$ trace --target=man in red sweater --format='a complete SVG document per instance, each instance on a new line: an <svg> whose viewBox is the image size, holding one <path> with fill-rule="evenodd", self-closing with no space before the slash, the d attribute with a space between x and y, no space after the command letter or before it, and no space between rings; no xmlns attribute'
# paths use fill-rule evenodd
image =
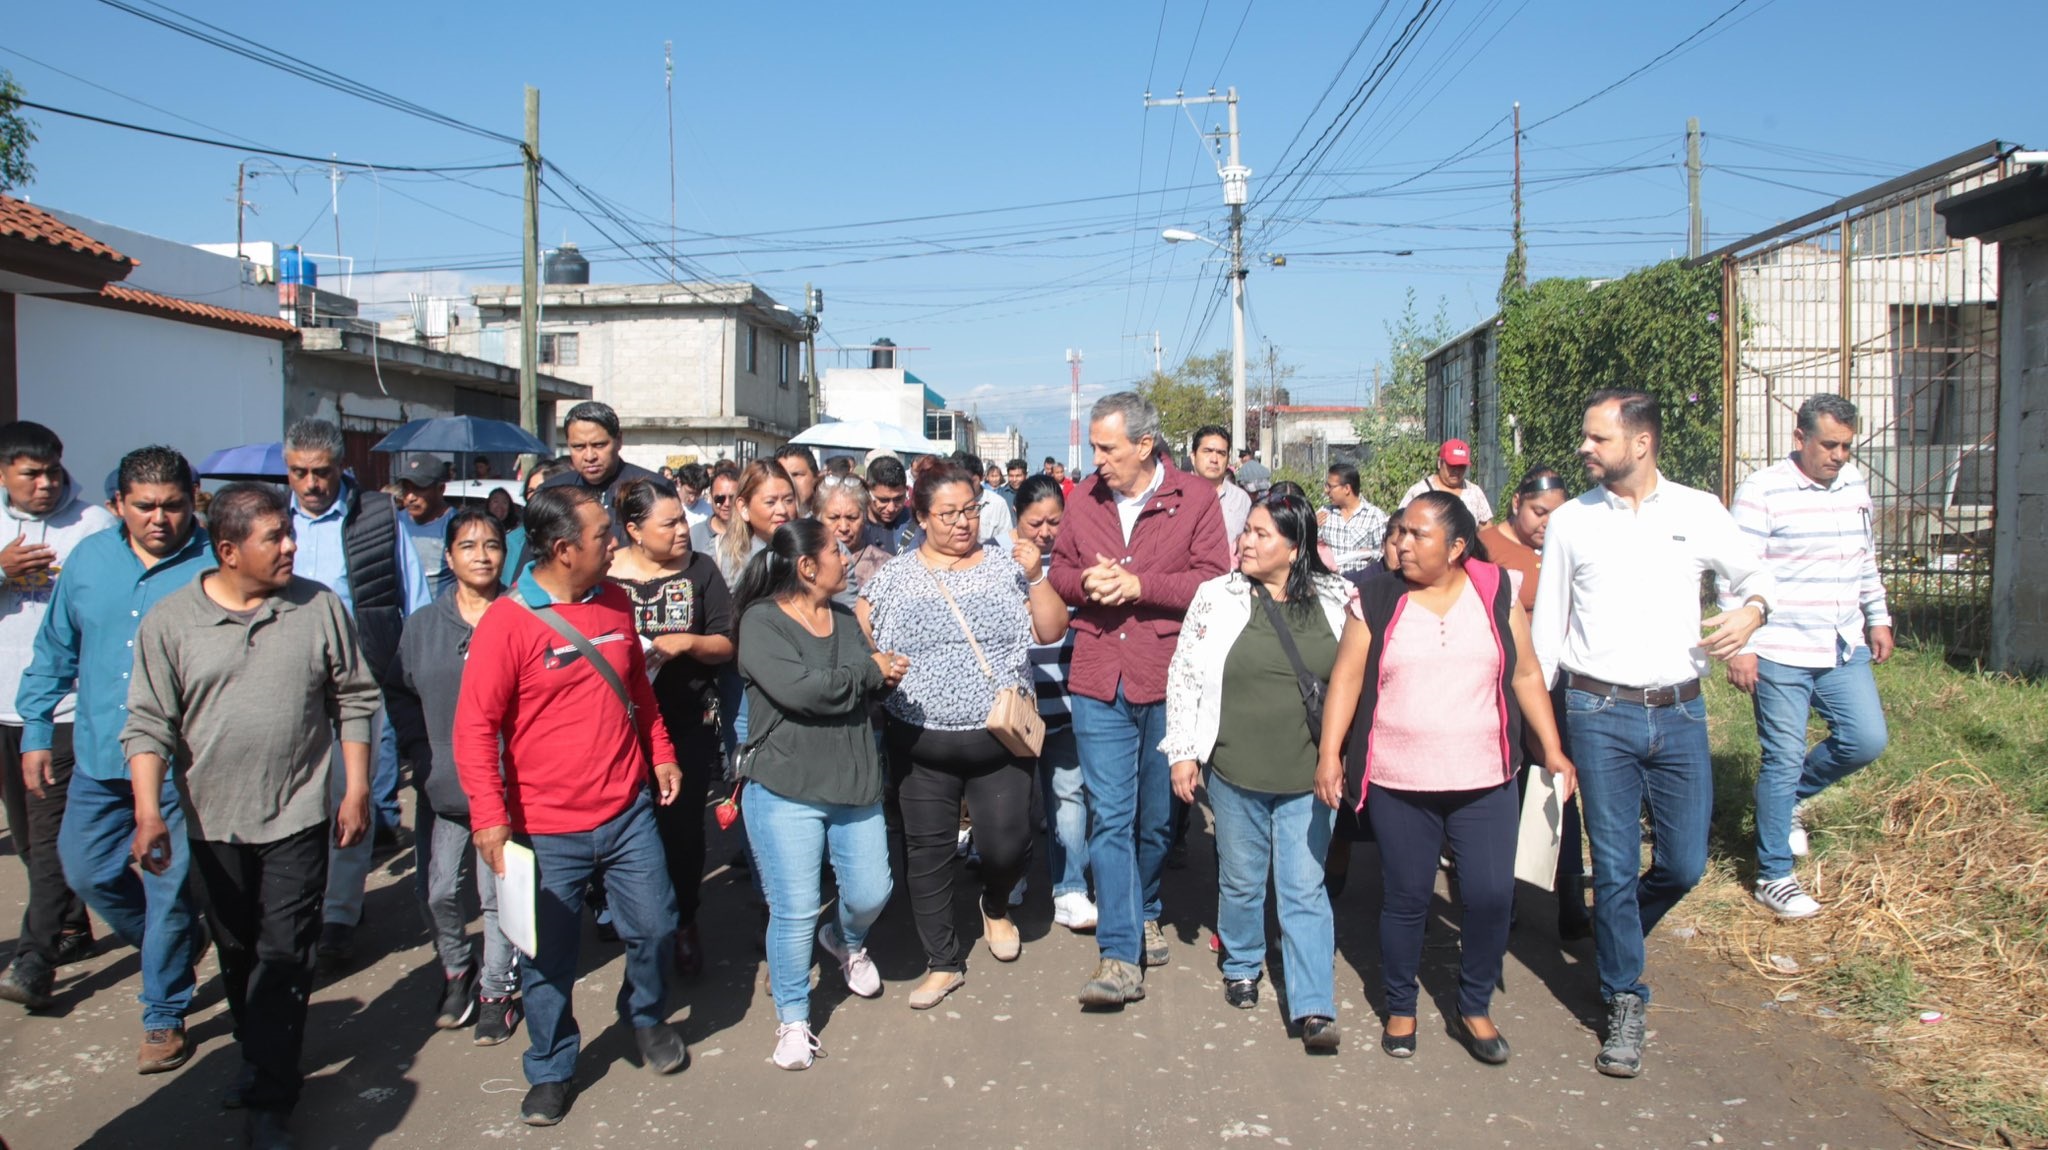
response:
<svg viewBox="0 0 2048 1150"><path fill-rule="evenodd" d="M1199 584L1226 573L1230 552L1217 498L1210 486L1173 467L1164 456L1158 411L1134 391L1106 395L1092 406L1089 434L1097 473L1075 485L1048 575L1054 587L1072 608L1075 643L1069 681L1083 779L1091 800L1089 855L1097 889L1099 966L1078 997L1084 1006L1114 1008L1143 998L1142 967L1166 964L1169 949L1159 928L1161 876L1172 835L1170 768L1160 748L1165 726L1165 677L1185 613Z"/></svg>
<svg viewBox="0 0 2048 1150"><path fill-rule="evenodd" d="M453 731L455 766L470 804L474 842L483 861L502 876L504 845L514 837L533 848L538 870L537 953L520 964L530 1046L523 1063L530 1086L521 1107L522 1120L538 1127L558 1123L568 1107L581 1039L570 1000L577 973L582 906L594 878L602 876L628 961L618 1008L633 1027L644 1063L661 1074L680 1070L689 1060L683 1041L664 1019L663 954L677 926L677 912L652 809L673 802L682 782L676 754L661 720L625 594L604 580L613 548L609 516L592 488L544 487L526 504L525 525L536 564L482 614L471 641ZM631 706L583 651L604 659L631 699ZM550 625L548 614L567 624L585 641L579 644Z"/></svg>

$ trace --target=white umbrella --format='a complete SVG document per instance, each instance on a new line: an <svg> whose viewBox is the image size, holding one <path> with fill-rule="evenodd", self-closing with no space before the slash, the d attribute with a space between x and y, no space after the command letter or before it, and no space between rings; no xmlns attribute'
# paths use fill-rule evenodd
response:
<svg viewBox="0 0 2048 1150"><path fill-rule="evenodd" d="M852 420L821 423L808 428L791 438L790 443L807 446L862 451L884 450L901 454L933 454L937 450L946 450L948 446L938 444L897 425L873 420Z"/></svg>

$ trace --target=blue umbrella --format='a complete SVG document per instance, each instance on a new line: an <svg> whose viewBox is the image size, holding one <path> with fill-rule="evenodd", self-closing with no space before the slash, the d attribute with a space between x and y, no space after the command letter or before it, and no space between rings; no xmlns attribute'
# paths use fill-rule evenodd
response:
<svg viewBox="0 0 2048 1150"><path fill-rule="evenodd" d="M552 454L544 443L518 426L504 421L468 416L453 416L414 420L391 432L371 449L380 452L443 452L465 454Z"/></svg>
<svg viewBox="0 0 2048 1150"><path fill-rule="evenodd" d="M282 455L282 443L272 442L237 446L217 451L206 457L199 469L201 477L211 479L234 480L283 480L289 476Z"/></svg>

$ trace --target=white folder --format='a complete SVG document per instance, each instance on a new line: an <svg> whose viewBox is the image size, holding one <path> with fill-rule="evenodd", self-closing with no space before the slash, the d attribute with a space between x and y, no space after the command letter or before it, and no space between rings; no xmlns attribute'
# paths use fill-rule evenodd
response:
<svg viewBox="0 0 2048 1150"><path fill-rule="evenodd" d="M522 953L530 958L537 957L538 941L537 918L537 859L531 848L509 841L502 846L504 871L498 879L497 896L498 925L504 936Z"/></svg>
<svg viewBox="0 0 2048 1150"><path fill-rule="evenodd" d="M1543 767L1535 766L1528 773L1528 784L1523 801L1515 863L1515 878L1545 890L1553 890L1561 843L1562 803L1555 778Z"/></svg>

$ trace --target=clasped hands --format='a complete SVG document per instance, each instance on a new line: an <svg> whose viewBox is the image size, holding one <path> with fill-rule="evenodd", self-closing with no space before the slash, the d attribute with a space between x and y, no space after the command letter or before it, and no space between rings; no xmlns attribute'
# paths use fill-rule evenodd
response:
<svg viewBox="0 0 2048 1150"><path fill-rule="evenodd" d="M1141 585L1138 575L1124 569L1119 561L1097 553L1095 565L1084 570L1082 574L1082 590L1090 602L1106 606L1119 606L1135 603L1140 599Z"/></svg>

